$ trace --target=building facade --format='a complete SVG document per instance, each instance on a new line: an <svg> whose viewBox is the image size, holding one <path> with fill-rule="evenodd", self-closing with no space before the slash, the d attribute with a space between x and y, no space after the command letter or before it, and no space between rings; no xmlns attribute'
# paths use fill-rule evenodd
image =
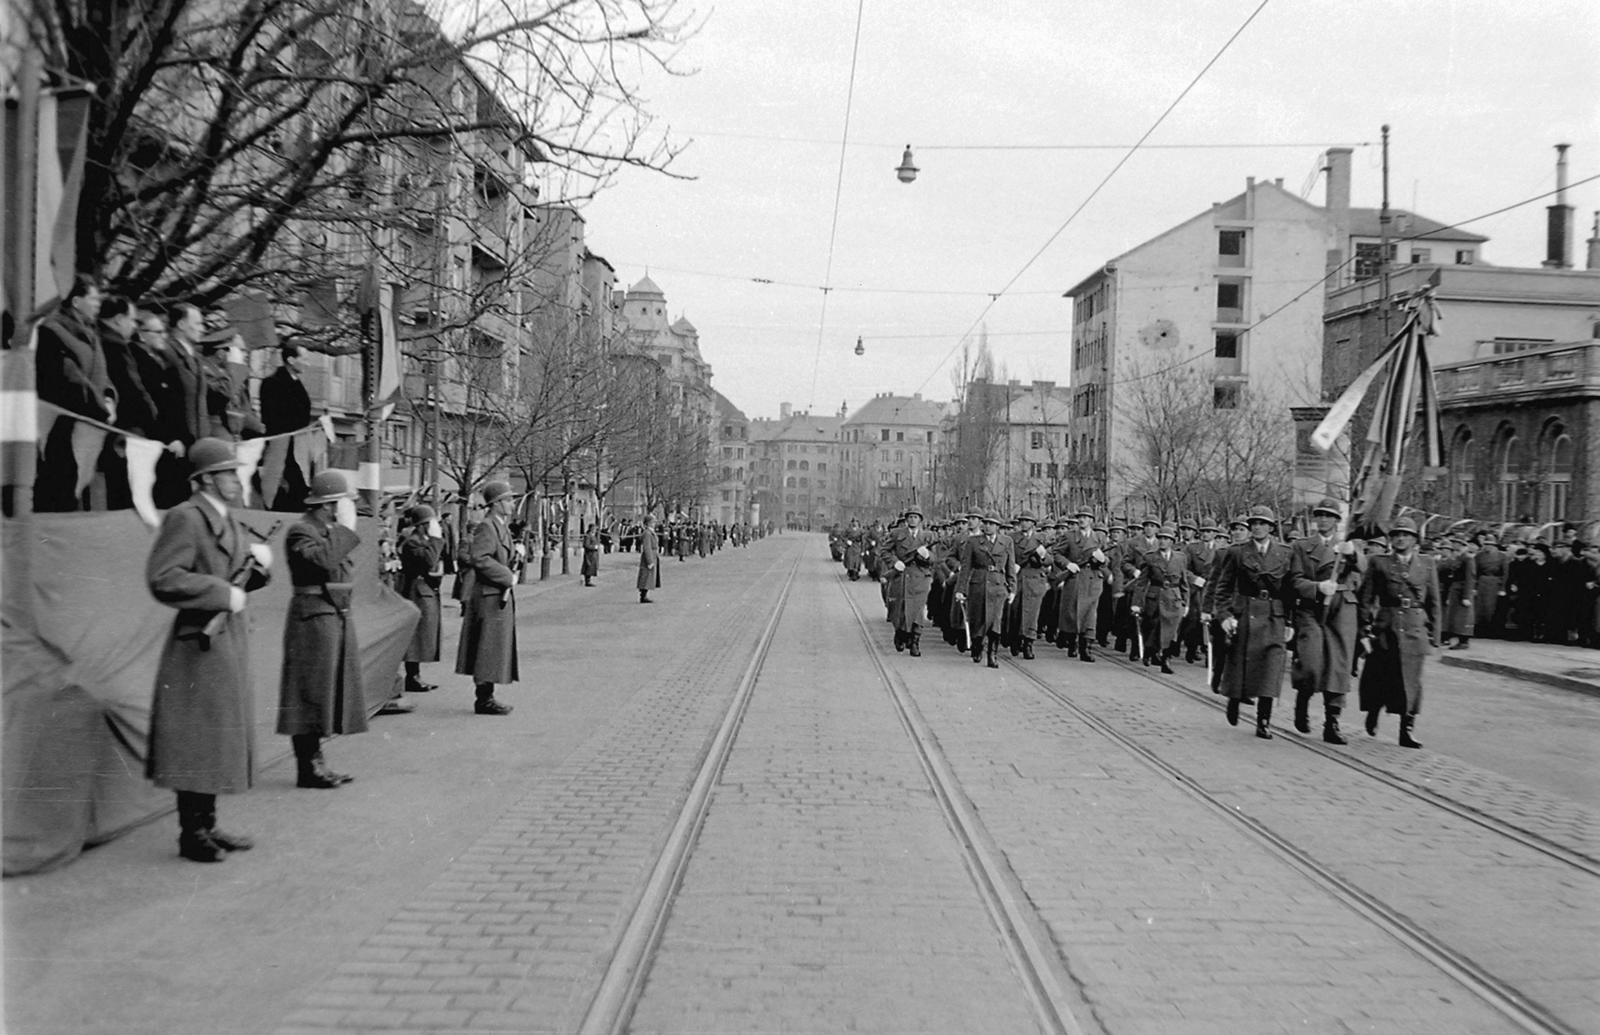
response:
<svg viewBox="0 0 1600 1035"><path fill-rule="evenodd" d="M937 476L941 425L949 408L943 403L923 399L919 393L908 397L885 393L876 396L841 423L839 440L841 479L839 487L839 520L891 520L910 502L932 507L938 489Z"/></svg>
<svg viewBox="0 0 1600 1035"><path fill-rule="evenodd" d="M1011 516L1025 509L1037 515L1062 514L1070 507L1068 484L1073 391L1050 380L1025 383L1014 379L1002 385L976 381L967 387L968 402L993 418L987 476L984 480L984 502Z"/></svg>
<svg viewBox="0 0 1600 1035"><path fill-rule="evenodd" d="M744 413L720 392L714 393L718 414L716 427L718 455L715 466L716 479L712 489L712 498L708 510L710 516L725 526L755 520L750 513L750 453L753 447L750 438L750 422Z"/></svg>
<svg viewBox="0 0 1600 1035"><path fill-rule="evenodd" d="M815 416L807 411L793 411L788 403L783 403L778 420L758 419L750 422L751 450L750 475L754 480L751 509L763 521L771 521L783 527L806 530L822 529L838 519L841 450L839 440L841 416Z"/></svg>

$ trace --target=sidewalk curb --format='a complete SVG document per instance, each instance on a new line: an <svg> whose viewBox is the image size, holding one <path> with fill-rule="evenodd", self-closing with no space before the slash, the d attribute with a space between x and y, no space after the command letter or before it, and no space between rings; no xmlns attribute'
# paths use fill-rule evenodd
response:
<svg viewBox="0 0 1600 1035"><path fill-rule="evenodd" d="M1445 656L1438 659L1440 664L1505 676L1523 681L1545 685L1598 697L1600 697L1600 686L1592 682L1552 673L1539 672L1499 663L1451 656Z"/></svg>

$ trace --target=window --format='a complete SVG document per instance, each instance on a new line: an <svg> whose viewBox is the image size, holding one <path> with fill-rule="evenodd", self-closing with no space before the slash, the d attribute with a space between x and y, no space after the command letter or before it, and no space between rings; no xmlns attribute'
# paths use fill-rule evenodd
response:
<svg viewBox="0 0 1600 1035"><path fill-rule="evenodd" d="M1043 432L1035 431L1030 433L1030 448L1037 449L1044 448L1045 442L1045 436Z"/></svg>
<svg viewBox="0 0 1600 1035"><path fill-rule="evenodd" d="M1219 279L1217 283L1217 306L1216 321L1223 323L1239 323L1243 321L1244 297L1245 282L1241 280Z"/></svg>
<svg viewBox="0 0 1600 1035"><path fill-rule="evenodd" d="M722 431L722 436L725 438L732 438L733 434L732 425L724 425Z"/></svg>
<svg viewBox="0 0 1600 1035"><path fill-rule="evenodd" d="M1457 514L1464 516L1472 511L1475 479L1474 450L1473 436L1470 428L1463 425L1457 431L1451 444L1449 458Z"/></svg>
<svg viewBox="0 0 1600 1035"><path fill-rule="evenodd" d="M896 441L903 442L905 438L904 432L896 432Z"/></svg>
<svg viewBox="0 0 1600 1035"><path fill-rule="evenodd" d="M1042 477L1042 463L1036 462L1029 462L1029 477L1036 479Z"/></svg>
<svg viewBox="0 0 1600 1035"><path fill-rule="evenodd" d="M1504 425L1497 434L1494 458L1494 465L1499 487L1500 521L1519 520L1516 514L1517 490L1519 481L1520 455L1517 436L1514 429Z"/></svg>
<svg viewBox="0 0 1600 1035"><path fill-rule="evenodd" d="M890 460L890 452L886 450L881 452L881 462L886 463Z"/></svg>
<svg viewBox="0 0 1600 1035"><path fill-rule="evenodd" d="M932 444L934 440L934 433L930 431L926 433L926 439L929 444ZM1596 337L1600 337L1600 331L1597 330Z"/></svg>
<svg viewBox="0 0 1600 1035"><path fill-rule="evenodd" d="M796 486L796 479L793 477L787 477L785 481L785 487L792 488Z"/></svg>
<svg viewBox="0 0 1600 1035"><path fill-rule="evenodd" d="M1379 242L1356 242L1355 249L1354 280L1372 279L1380 274L1382 247ZM1397 244L1389 245L1388 259L1392 262L1396 256Z"/></svg>
<svg viewBox="0 0 1600 1035"><path fill-rule="evenodd" d="M1560 422L1553 422L1546 427L1548 480L1550 491L1546 502L1545 521L1566 521L1568 516L1573 468L1573 454L1572 439Z"/></svg>
<svg viewBox="0 0 1600 1035"><path fill-rule="evenodd" d="M903 462L904 458L904 450L896 450L894 453L894 458L895 462Z"/></svg>
<svg viewBox="0 0 1600 1035"><path fill-rule="evenodd" d="M733 454L732 447L723 446L722 449L722 456L725 458L731 458Z"/></svg>
<svg viewBox="0 0 1600 1035"><path fill-rule="evenodd" d="M786 466L786 470L794 470L798 467L796 461L791 459L787 461Z"/></svg>
<svg viewBox="0 0 1600 1035"><path fill-rule="evenodd" d="M1431 260L1431 249L1417 248L1414 247L1411 252L1411 264L1428 264Z"/></svg>
<svg viewBox="0 0 1600 1035"><path fill-rule="evenodd" d="M731 492L728 490L722 490L721 497L723 502L731 502Z"/></svg>
<svg viewBox="0 0 1600 1035"><path fill-rule="evenodd" d="M894 484L897 488L902 486L902 472L896 471L894 474Z"/></svg>
<svg viewBox="0 0 1600 1035"><path fill-rule="evenodd" d="M801 460L799 463L799 470L805 471L810 469L809 461Z"/></svg>
<svg viewBox="0 0 1600 1035"><path fill-rule="evenodd" d="M795 494L788 494L786 497L785 502L792 505L795 501Z"/></svg>
<svg viewBox="0 0 1600 1035"><path fill-rule="evenodd" d="M1240 401L1240 385L1233 383L1219 383L1214 385L1213 404L1214 409L1237 409Z"/></svg>
<svg viewBox="0 0 1600 1035"><path fill-rule="evenodd" d="M799 480L799 488L810 488L810 480L806 477L801 477Z"/></svg>
<svg viewBox="0 0 1600 1035"><path fill-rule="evenodd" d="M819 474L826 472L827 468L827 464L824 462L819 462L816 469Z"/></svg>
<svg viewBox="0 0 1600 1035"><path fill-rule="evenodd" d="M890 429L885 428L881 430L881 441L886 442L890 440Z"/></svg>
<svg viewBox="0 0 1600 1035"><path fill-rule="evenodd" d="M1468 265L1475 263L1475 250L1471 249L1465 249L1455 251L1455 264Z"/></svg>
<svg viewBox="0 0 1600 1035"><path fill-rule="evenodd" d="M1237 359L1239 355L1238 348L1239 336L1237 332L1229 331L1217 331L1215 335L1215 358L1220 359Z"/></svg>
<svg viewBox="0 0 1600 1035"><path fill-rule="evenodd" d="M1218 232L1218 265L1228 267L1241 267L1245 265L1245 231L1224 229Z"/></svg>

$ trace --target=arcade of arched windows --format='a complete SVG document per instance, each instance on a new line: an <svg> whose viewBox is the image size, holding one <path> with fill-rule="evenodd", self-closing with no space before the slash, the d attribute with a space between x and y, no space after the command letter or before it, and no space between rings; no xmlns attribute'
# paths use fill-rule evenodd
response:
<svg viewBox="0 0 1600 1035"><path fill-rule="evenodd" d="M1576 442L1582 438L1567 415L1547 414L1521 420L1501 419L1446 425L1450 514L1487 522L1539 522L1592 520L1600 514L1586 514L1578 493L1593 474L1581 465Z"/></svg>

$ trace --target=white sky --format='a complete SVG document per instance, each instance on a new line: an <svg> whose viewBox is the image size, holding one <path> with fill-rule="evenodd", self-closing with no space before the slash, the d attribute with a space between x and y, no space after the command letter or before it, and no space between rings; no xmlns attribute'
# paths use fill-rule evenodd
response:
<svg viewBox="0 0 1600 1035"><path fill-rule="evenodd" d="M831 414L846 400L852 411L880 391L950 398L949 354L998 290L1016 275L1116 163L1123 151L941 151L935 145L1133 144L1255 8L1260 0L968 0L866 0L831 277L834 287L977 293L971 296L837 291L829 297L819 356L820 290L751 283L753 277L817 286L824 283L857 6L854 0L724 0L681 55L693 77L646 74L643 93L674 139L692 143L674 168L691 182L630 170L586 209L590 247L612 262L624 287L649 272L665 291L671 313L694 322L717 387L751 417L775 416L781 401ZM1273 0L1152 136L1150 144L1291 143L1302 146L1245 150L1140 150L984 317L993 351L1012 377L1069 381L1070 303L1060 295L1101 262L1242 191L1249 174L1300 193L1324 144L1374 142L1354 153L1353 205L1380 203L1379 125L1391 123L1391 204L1452 224L1554 188L1554 143L1568 143L1571 180L1600 173L1600 2L1584 0ZM1468 227L1491 238L1483 259L1499 265L1537 265L1544 256L1545 200ZM1599 181L1574 188L1578 265L1600 197ZM907 142L914 146L920 178L905 186L892 173ZM852 355L857 336L865 337L866 356Z"/></svg>

